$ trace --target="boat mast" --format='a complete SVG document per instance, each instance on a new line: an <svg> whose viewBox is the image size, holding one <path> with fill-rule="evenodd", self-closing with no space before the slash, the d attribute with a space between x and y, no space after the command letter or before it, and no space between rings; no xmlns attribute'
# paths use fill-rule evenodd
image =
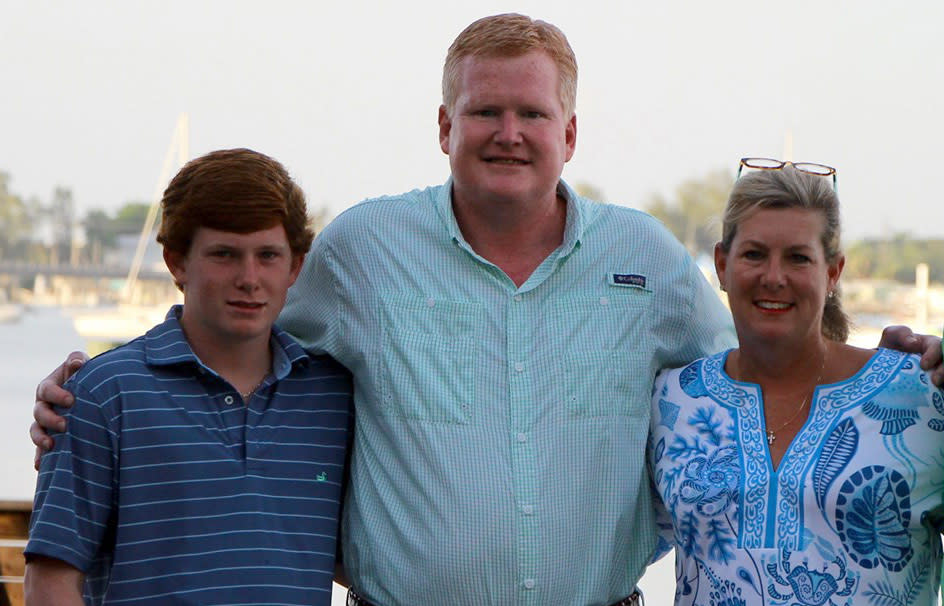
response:
<svg viewBox="0 0 944 606"><path fill-rule="evenodd" d="M136 249L120 298L121 302L130 302L141 266L146 248L150 240L163 192L172 174L177 172L189 159L189 118L187 113L181 113L177 120L170 144L165 155L163 166L147 216L138 241Z"/></svg>

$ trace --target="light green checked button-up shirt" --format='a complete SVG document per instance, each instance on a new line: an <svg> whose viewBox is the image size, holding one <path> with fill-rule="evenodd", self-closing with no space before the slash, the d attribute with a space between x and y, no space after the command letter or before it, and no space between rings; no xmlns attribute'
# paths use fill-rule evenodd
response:
<svg viewBox="0 0 944 606"><path fill-rule="evenodd" d="M309 347L329 353L354 372L356 428L343 524L345 567L356 590L372 602L385 606L428 604L472 605L607 605L631 594L658 540L645 457L652 380L660 367L675 367L733 344L729 315L680 244L659 222L644 213L580 198L562 182L559 191L568 201L564 241L520 287L469 247L456 224L448 184L366 201L340 214L316 240L279 323Z"/></svg>

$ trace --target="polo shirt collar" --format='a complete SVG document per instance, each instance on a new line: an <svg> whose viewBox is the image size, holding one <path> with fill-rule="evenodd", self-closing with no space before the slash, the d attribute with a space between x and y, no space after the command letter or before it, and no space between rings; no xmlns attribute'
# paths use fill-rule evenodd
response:
<svg viewBox="0 0 944 606"><path fill-rule="evenodd" d="M152 328L144 335L145 343L145 353L147 364L155 366L167 366L179 364L192 364L212 372L195 354L186 338L180 323L180 316L183 310L183 305L173 305L162 323ZM309 363L309 356L299 344L286 333L276 326L273 326L270 341L273 357L271 370L276 379L281 379L287 376L296 365Z"/></svg>
<svg viewBox="0 0 944 606"><path fill-rule="evenodd" d="M590 221L593 208L591 202L579 196L561 179L557 186L557 194L565 199L567 204L567 213L563 241L557 252L561 256L569 255L580 243L587 225ZM449 237L471 251L471 248L463 236L457 222L452 205L452 188L453 180L451 176L438 193L434 202L438 213L446 228Z"/></svg>
<svg viewBox="0 0 944 606"><path fill-rule="evenodd" d="M311 359L307 353L292 337L277 326L273 325L270 340L273 353L273 373L277 379L286 378L293 368L309 364Z"/></svg>

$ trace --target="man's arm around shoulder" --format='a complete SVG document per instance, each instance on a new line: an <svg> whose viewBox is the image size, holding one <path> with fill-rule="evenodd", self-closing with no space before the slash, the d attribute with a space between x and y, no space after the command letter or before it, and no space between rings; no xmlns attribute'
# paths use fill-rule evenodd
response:
<svg viewBox="0 0 944 606"><path fill-rule="evenodd" d="M24 584L25 602L27 606L84 606L82 594L82 587L84 579L84 574L73 566L61 560L34 555L26 565Z"/></svg>

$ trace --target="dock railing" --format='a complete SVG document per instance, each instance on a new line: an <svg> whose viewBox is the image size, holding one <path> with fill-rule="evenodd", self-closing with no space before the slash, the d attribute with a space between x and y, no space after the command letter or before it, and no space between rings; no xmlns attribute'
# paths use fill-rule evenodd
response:
<svg viewBox="0 0 944 606"><path fill-rule="evenodd" d="M29 519L32 508L32 503L28 501L0 501L0 606L20 606L24 604L23 581L25 565L23 553L27 540Z"/></svg>

